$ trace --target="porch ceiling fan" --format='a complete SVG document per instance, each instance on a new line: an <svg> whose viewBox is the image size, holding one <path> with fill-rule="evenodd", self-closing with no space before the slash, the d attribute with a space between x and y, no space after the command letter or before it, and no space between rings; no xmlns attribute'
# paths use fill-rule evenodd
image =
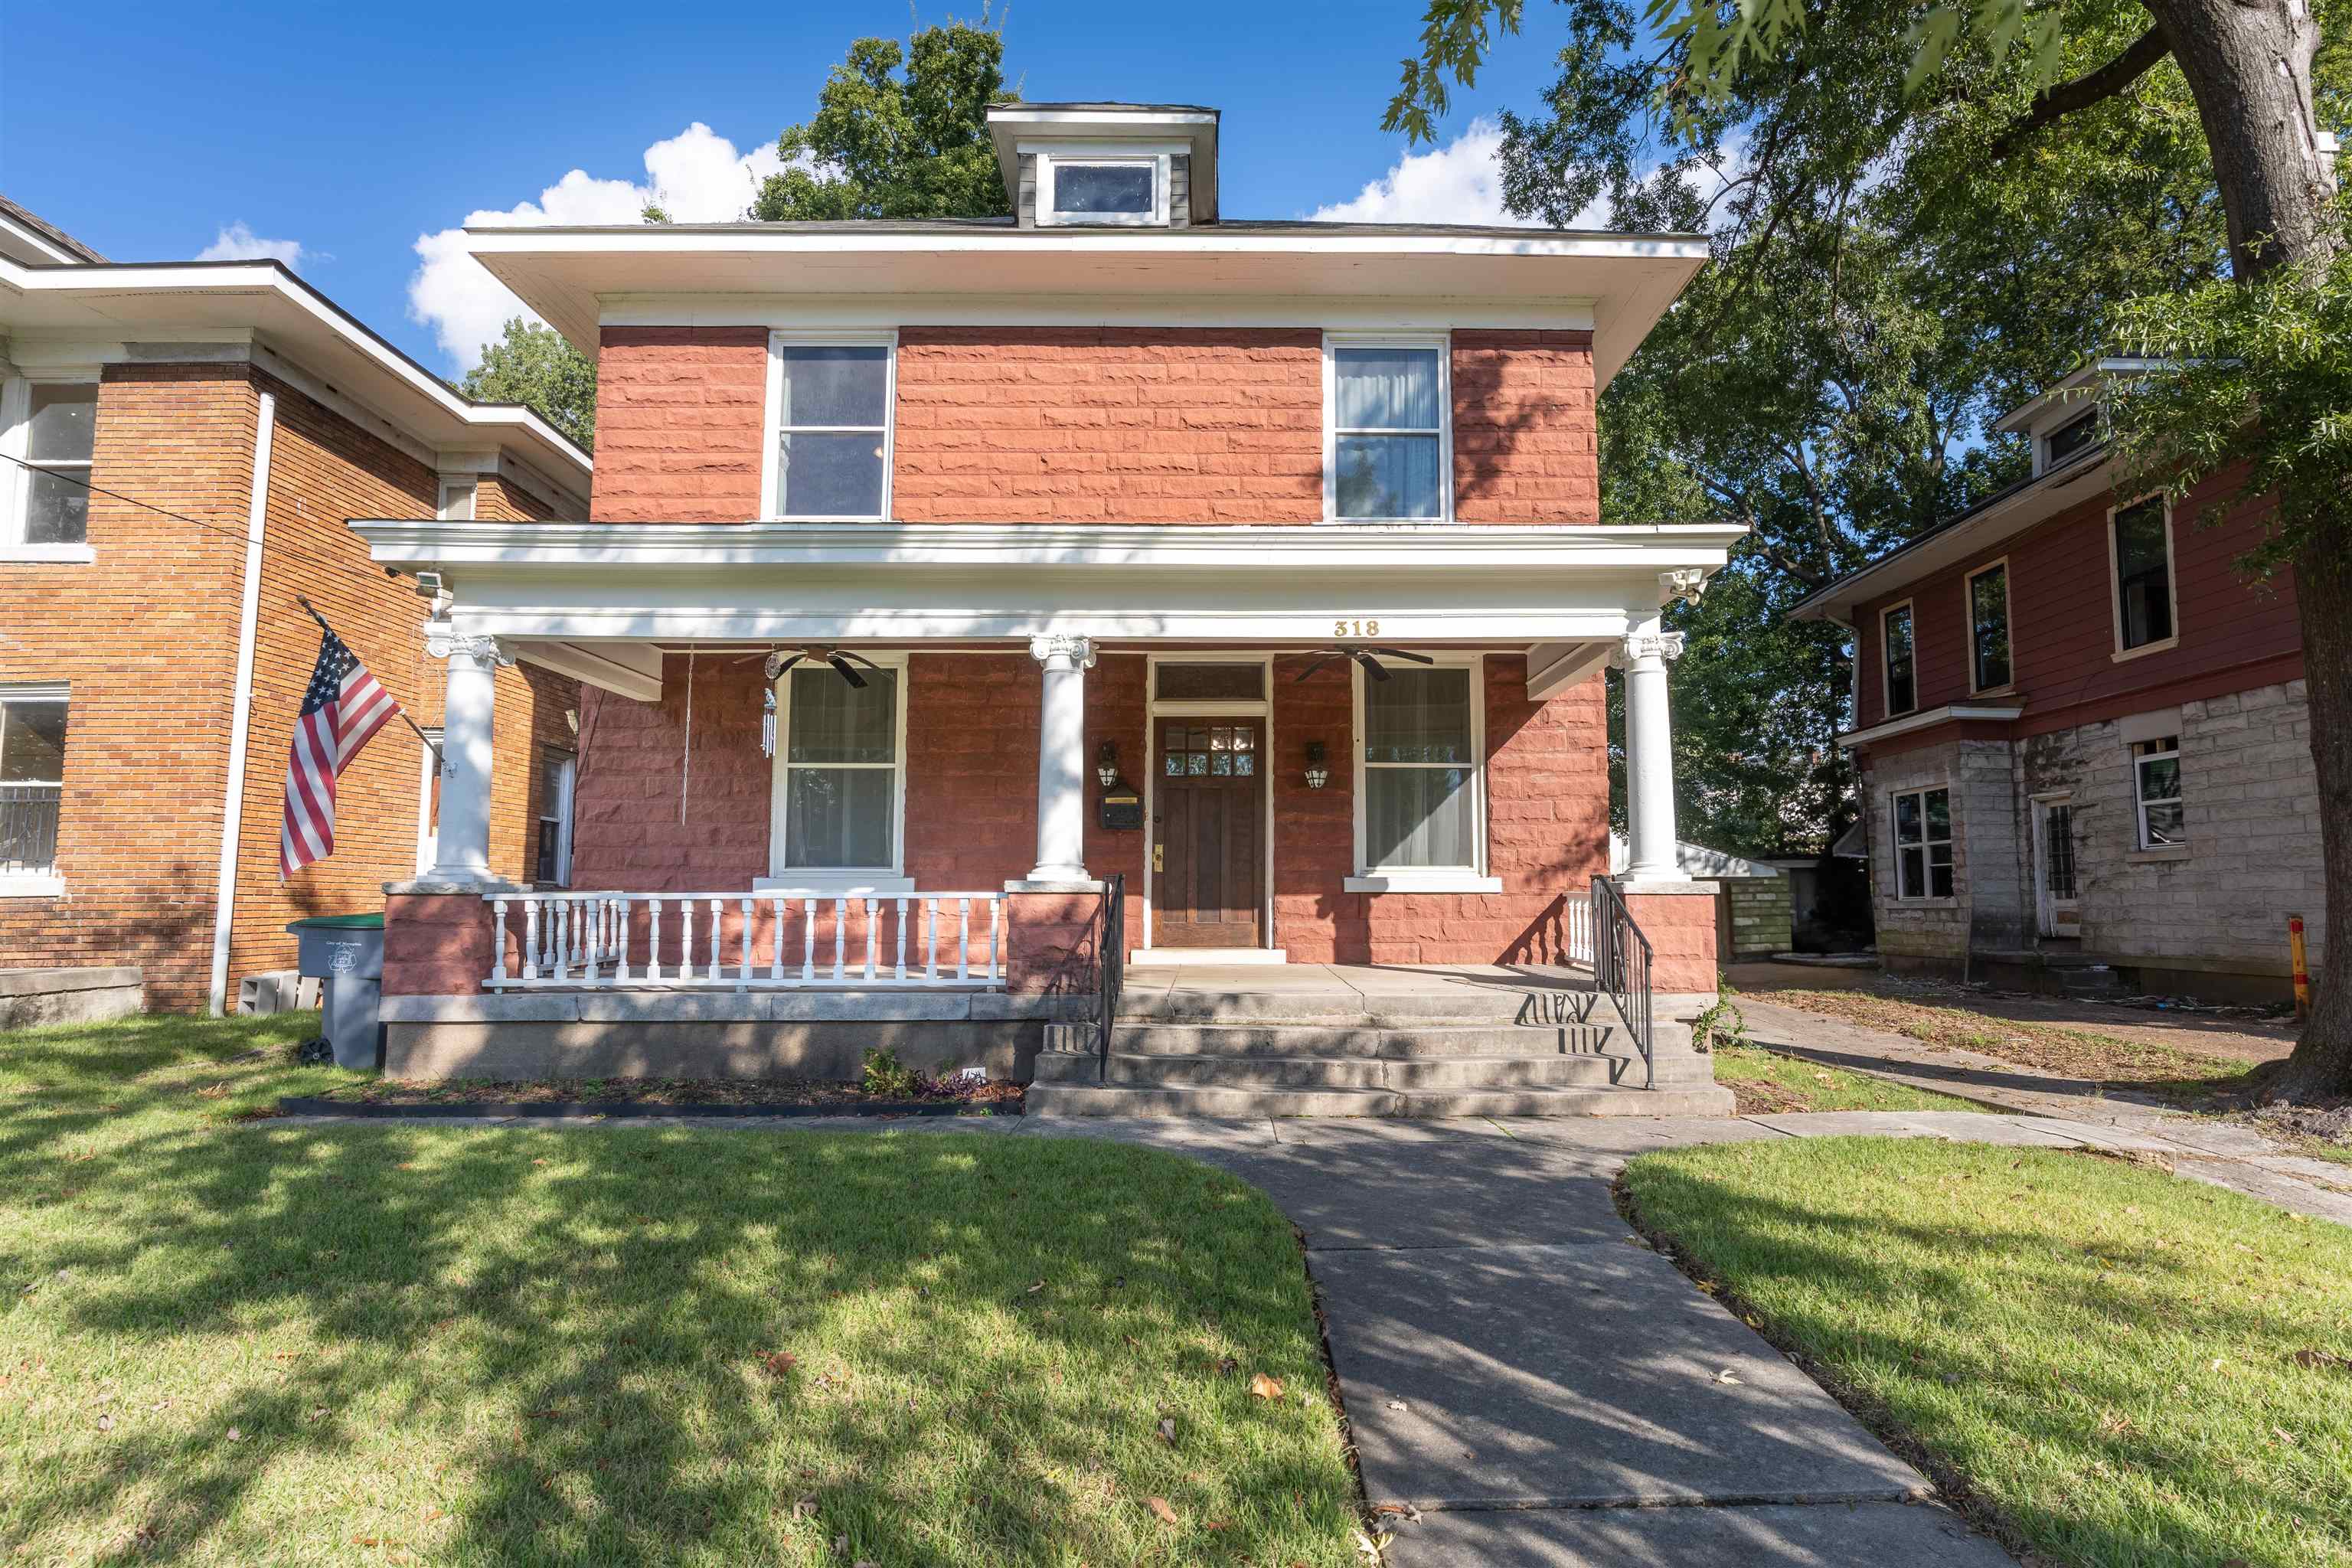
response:
<svg viewBox="0 0 2352 1568"><path fill-rule="evenodd" d="M1380 658L1402 660L1426 666L1435 664L1432 657L1394 647L1339 645L1314 650L1315 658L1296 679L1301 682L1334 662L1351 659L1360 665L1372 679L1384 681L1390 679L1390 672L1379 662Z"/></svg>
<svg viewBox="0 0 2352 1568"><path fill-rule="evenodd" d="M828 665L852 688L862 689L868 683L853 667L853 663L877 670L882 667L863 655L843 648L809 646L794 651L774 650L765 656L765 674L772 682L801 662L814 659Z"/></svg>

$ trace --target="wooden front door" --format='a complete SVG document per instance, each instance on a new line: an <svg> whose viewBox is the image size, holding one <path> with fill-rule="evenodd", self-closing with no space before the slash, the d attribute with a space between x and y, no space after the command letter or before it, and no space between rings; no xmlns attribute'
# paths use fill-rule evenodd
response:
<svg viewBox="0 0 2352 1568"><path fill-rule="evenodd" d="M1262 721L1249 719L1160 719L1157 728L1152 944L1159 947L1253 947L1264 945L1265 824Z"/></svg>

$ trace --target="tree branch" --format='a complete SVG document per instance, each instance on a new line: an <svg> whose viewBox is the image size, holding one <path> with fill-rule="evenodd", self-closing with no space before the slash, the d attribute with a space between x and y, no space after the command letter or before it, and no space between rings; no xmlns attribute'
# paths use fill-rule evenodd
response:
<svg viewBox="0 0 2352 1568"><path fill-rule="evenodd" d="M2171 53L2171 47L2159 26L2152 26L2114 59L2079 77L2047 88L2035 96L2025 113L2011 122L1992 142L1989 153L1994 161L2007 159L2037 132L2062 118L2121 92Z"/></svg>

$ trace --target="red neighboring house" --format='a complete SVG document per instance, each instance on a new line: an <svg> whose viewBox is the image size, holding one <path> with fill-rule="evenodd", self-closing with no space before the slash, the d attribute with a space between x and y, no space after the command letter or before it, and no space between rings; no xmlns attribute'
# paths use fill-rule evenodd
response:
<svg viewBox="0 0 2352 1568"><path fill-rule="evenodd" d="M425 746L398 723L382 731L341 777L336 853L280 883L278 847L289 737L319 648L319 627L295 601L307 595L421 725L437 725L443 687L420 639L430 607L412 582L388 579L342 520L378 511L512 521L584 515L589 458L533 413L465 399L275 261L115 264L17 206L0 200L0 1026L152 1006L171 1011L236 1005L243 980L293 966L292 918L382 909L383 883L431 861L433 780ZM561 877L562 794L579 694L568 677L502 668L488 858L505 878Z"/></svg>
<svg viewBox="0 0 2352 1568"><path fill-rule="evenodd" d="M1593 882L1610 870L1604 665L1625 662L1633 721L1633 859L1599 940L1622 942L1628 908L1655 962L1635 990L1671 1045L1671 1015L1715 991L1712 900L1675 866L1662 606L1722 565L1735 526L1600 523L1594 398L1706 258L1698 237L1226 220L1218 214L1216 112L1181 106L1024 103L989 115L1014 216L991 221L806 223L479 230L475 256L600 365L598 456L589 523L457 521L391 512L352 523L383 565L444 581L451 735L498 723L487 672L505 656L579 679L583 693L574 896L530 897L490 881L478 820L497 776L454 747L438 866L392 900L391 1062L396 1072L851 1071L866 1044L1026 1074L1048 1026L1095 1027L1109 954L1165 989L1192 966L1382 965L1482 983L1502 1022L1533 1022L1540 980L1591 1000ZM1467 1084L1602 1082L1559 1062L1455 1073ZM1314 1061L1296 1082L1398 1088L1402 1079ZM1554 1057L1593 1037L1546 1030Z"/></svg>
<svg viewBox="0 0 2352 1568"><path fill-rule="evenodd" d="M2097 377L2135 368L2130 361L2091 364L1997 425L2032 442L2033 476L1803 602L1793 614L1843 624L1855 633L1856 728L1842 739L1856 758L1881 954L1890 968L1928 968L2056 989L2140 988L2221 998L2284 999L2290 994L2288 916L2305 917L2315 973L2328 919L2293 573L2250 585L2232 564L2262 539L2265 502L2238 504L2215 526L2201 521L2233 485L2219 479L2171 506L2159 496L2121 500L2087 391Z"/></svg>

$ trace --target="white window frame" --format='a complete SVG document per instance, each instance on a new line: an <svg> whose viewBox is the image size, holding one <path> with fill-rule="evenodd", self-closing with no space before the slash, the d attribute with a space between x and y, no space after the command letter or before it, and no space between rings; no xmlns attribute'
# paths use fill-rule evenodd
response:
<svg viewBox="0 0 2352 1568"><path fill-rule="evenodd" d="M1878 614L1878 627L1881 647L1882 714L1885 719L1890 720L1919 711L1920 696L1918 623L1915 600L1907 598L1884 607ZM1892 641L1887 627L1891 617L1898 612L1908 614L1911 632L1911 700L1907 706L1898 709L1893 705L1892 679Z"/></svg>
<svg viewBox="0 0 2352 1568"><path fill-rule="evenodd" d="M895 458L897 330L779 331L770 331L766 384L761 508L764 521L880 521L892 518ZM881 348L887 349L882 436L882 481L877 514L788 514L783 511L783 474L779 444L787 428L782 425L784 380L782 368L785 351L793 348ZM867 434L874 426L791 426L797 433Z"/></svg>
<svg viewBox="0 0 2352 1568"><path fill-rule="evenodd" d="M806 890L829 896L856 893L891 895L915 892L914 881L904 874L908 765L907 736L909 702L908 656L903 649L866 653L874 664L896 675L898 697L895 714L894 761L889 763L840 763L811 764L840 769L888 770L894 774L891 821L891 855L887 865L853 868L793 868L788 865L788 801L792 677L811 666L804 662L783 673L774 684L777 704L776 744L772 767L770 876L754 879L756 890Z"/></svg>
<svg viewBox="0 0 2352 1568"><path fill-rule="evenodd" d="M25 540L31 486L28 452L32 391L36 385L99 385L101 377L95 367L45 371L37 375L12 375L0 382L0 563L91 563L96 558L87 534L80 542L31 543ZM92 462L85 467L84 480L95 480L94 450Z"/></svg>
<svg viewBox="0 0 2352 1568"><path fill-rule="evenodd" d="M436 516L443 521L476 521L478 517L479 483L477 477L467 475L441 476L438 484Z"/></svg>
<svg viewBox="0 0 2352 1568"><path fill-rule="evenodd" d="M437 863L437 822L434 807L434 795L443 733L440 726L424 726L424 742L420 746L416 842L416 871L421 879Z"/></svg>
<svg viewBox="0 0 2352 1568"><path fill-rule="evenodd" d="M1358 872L1343 880L1343 891L1368 893L1501 893L1502 879L1489 874L1485 653L1433 653L1433 665L1400 664L1401 669L1456 668L1467 670L1467 699L1470 710L1472 864L1460 867L1386 867L1369 863L1366 775L1370 770L1429 770L1439 764L1368 763L1367 674L1356 661L1349 660L1351 679L1353 859Z"/></svg>
<svg viewBox="0 0 2352 1568"><path fill-rule="evenodd" d="M2142 495L2123 505L2108 507L2105 547L2110 576L2111 630L2113 640L2112 662L2120 662L2178 647L2181 630L2179 607L2179 576L2171 499L2159 490ZM2161 502L2166 561L2169 636L2127 648L2124 641L2117 520L2122 513L2133 510L2153 500Z"/></svg>
<svg viewBox="0 0 2352 1568"><path fill-rule="evenodd" d="M2096 429L2098 411L2095 407L2056 420L2036 437L2036 454L2039 459L2036 475L2053 471L2060 467L2073 464L2099 448L2105 442ZM2084 445L2062 457L2053 456L2052 446L2057 437L2084 419L2091 420L2095 433Z"/></svg>
<svg viewBox="0 0 2352 1568"><path fill-rule="evenodd" d="M1910 906L1954 903L1958 897L1957 823L1951 809L1951 788L1948 782L1891 791L1886 797L1895 902ZM1939 844L1953 847L1953 891L1948 895L1933 892L1932 848ZM1921 837L1916 846L1907 846L1900 839L1898 801L1914 796L1918 797ZM1947 795L1948 837L1941 839L1932 838L1925 796L1937 792ZM1914 847L1922 850L1922 890L1916 894L1906 892L1903 875L1903 850Z"/></svg>
<svg viewBox="0 0 2352 1568"><path fill-rule="evenodd" d="M1325 521L1352 525L1392 522L1424 525L1453 522L1454 500L1454 404L1450 332L1325 332L1322 346L1322 457ZM1343 518L1337 512L1337 442L1342 432L1337 426L1336 366L1339 349L1393 348L1436 350L1438 359L1439 448L1440 505L1437 516L1430 518ZM1425 430L1395 428L1378 431L1350 426L1346 434L1430 434Z"/></svg>
<svg viewBox="0 0 2352 1568"><path fill-rule="evenodd" d="M560 795L550 811L550 803L542 799L533 821L531 874L537 881L538 826L551 819L559 823L552 887L568 889L572 884L573 812L578 761L577 752L546 745L538 749L538 761L543 772L551 763L560 764L562 771Z"/></svg>
<svg viewBox="0 0 2352 1568"><path fill-rule="evenodd" d="M2135 812L2135 843L2137 850L2160 854L2183 852L2188 847L2186 835L2185 797L2186 782L2179 737L2176 734L2131 743L2129 750ZM2150 805L2180 805L2183 814L2181 837L2175 842L2160 844L2153 841L2149 831L2147 813ZM2150 797L2145 793L2143 769L2146 763L2169 759L2175 763L2176 786L2182 792L2171 796ZM2170 741L2167 749L2143 751L2142 747L2156 746L2162 741Z"/></svg>
<svg viewBox="0 0 2352 1568"><path fill-rule="evenodd" d="M1982 563L1963 574L1962 586L1964 617L1968 631L1967 661L1969 693L1973 696L2013 690L2016 680L2016 629L2009 558L2005 556ZM1979 648L1974 585L1977 579L1997 569L2002 573L2003 613L2009 637L2009 679L1991 687L1979 684ZM1914 617L1914 673L1916 696L1916 621Z"/></svg>
<svg viewBox="0 0 2352 1568"><path fill-rule="evenodd" d="M1016 153L1034 154L1034 222L1039 226L1167 226L1170 223L1171 161L1175 154L1190 153L1190 142L1163 143L1049 142L1016 143ZM1142 214L1059 214L1054 208L1056 165L1147 165L1152 170L1153 195L1150 212Z"/></svg>
<svg viewBox="0 0 2352 1568"><path fill-rule="evenodd" d="M64 879L53 868L49 872L0 872L0 899L24 897L58 897L66 892ZM0 707L11 703L64 703L68 708L68 738L71 727L71 701L69 683L61 682L0 684ZM62 792L63 779L53 781L19 781L35 784L53 782L60 792L60 828L62 825Z"/></svg>

